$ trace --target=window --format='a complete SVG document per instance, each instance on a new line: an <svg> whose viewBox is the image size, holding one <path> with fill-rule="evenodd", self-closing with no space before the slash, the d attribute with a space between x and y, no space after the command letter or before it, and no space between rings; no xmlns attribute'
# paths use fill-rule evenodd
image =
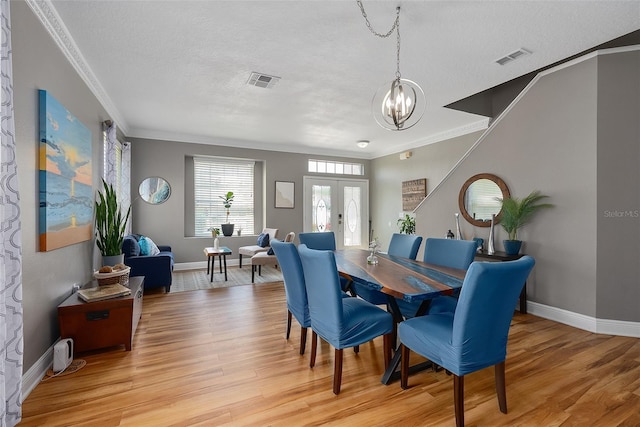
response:
<svg viewBox="0 0 640 427"><path fill-rule="evenodd" d="M196 157L193 159L194 165L194 213L195 236L211 236L210 227L220 228L220 225L227 222L227 212L220 197L231 191L235 194L229 215L229 222L235 224L235 230L241 229L243 234L254 234L254 176L255 162L247 160L239 160L219 158Z"/></svg>
<svg viewBox="0 0 640 427"><path fill-rule="evenodd" d="M315 173L331 174L354 175L364 175L364 165L359 163L349 163L332 161L316 160L310 159L308 162L308 172Z"/></svg>

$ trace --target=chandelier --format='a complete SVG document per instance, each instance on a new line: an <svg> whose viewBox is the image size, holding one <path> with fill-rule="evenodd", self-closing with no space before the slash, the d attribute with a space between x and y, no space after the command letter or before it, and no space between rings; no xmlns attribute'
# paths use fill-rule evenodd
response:
<svg viewBox="0 0 640 427"><path fill-rule="evenodd" d="M367 26L371 33L380 38L388 38L395 30L396 36L396 72L394 80L381 86L374 95L372 101L372 113L377 123L386 130L399 131L408 129L415 125L422 117L425 107L425 98L424 93L420 86L415 82L401 77L400 66L400 7L396 7L396 18L390 30L384 34L376 32L369 21L361 0L356 0Z"/></svg>

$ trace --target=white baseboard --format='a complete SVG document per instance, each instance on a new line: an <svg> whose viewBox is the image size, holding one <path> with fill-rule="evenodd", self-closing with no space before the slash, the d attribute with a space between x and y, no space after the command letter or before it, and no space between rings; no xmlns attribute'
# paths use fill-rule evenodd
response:
<svg viewBox="0 0 640 427"><path fill-rule="evenodd" d="M52 367L53 363L53 352L55 344L60 340L57 340L29 369L22 377L22 403L38 384L45 375L48 369Z"/></svg>
<svg viewBox="0 0 640 427"><path fill-rule="evenodd" d="M528 301L527 306L528 313L550 320L595 333L612 335L625 336L640 338L640 322L634 322L604 319L600 319L572 312L562 309L545 305L539 303Z"/></svg>

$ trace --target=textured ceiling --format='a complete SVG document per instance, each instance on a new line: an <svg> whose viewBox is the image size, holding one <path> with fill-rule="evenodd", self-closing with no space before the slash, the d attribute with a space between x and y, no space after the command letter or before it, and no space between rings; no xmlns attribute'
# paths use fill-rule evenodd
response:
<svg viewBox="0 0 640 427"><path fill-rule="evenodd" d="M383 39L371 35L355 1L174 1L28 0L34 10L58 38L92 87L127 136L370 158L404 150L485 127L487 120L483 117L442 107L640 28L640 1L363 1L372 26L379 32L387 32L395 17L395 6L401 5L400 25L402 41L401 62L402 77L417 81L428 96L424 118L415 127L399 133L380 129L371 115L371 99L377 87L395 77L395 37ZM252 71L282 77L272 90L245 85ZM533 53L502 67L495 60L522 47ZM356 140L368 139L372 143L365 149L356 148Z"/></svg>

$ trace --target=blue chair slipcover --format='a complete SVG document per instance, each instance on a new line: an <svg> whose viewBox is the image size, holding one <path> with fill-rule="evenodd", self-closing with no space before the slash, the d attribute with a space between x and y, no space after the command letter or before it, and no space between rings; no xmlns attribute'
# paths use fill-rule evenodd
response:
<svg viewBox="0 0 640 427"><path fill-rule="evenodd" d="M439 266L466 270L470 266L474 259L477 247L475 241L461 240L456 240L440 238L427 238L425 241L425 247L423 261L426 263L434 264ZM454 312L457 301L456 298L449 296L441 296L432 300L428 311L430 313L440 312ZM410 303L400 299L396 299L402 313L405 318L409 318L414 317L420 305L420 302Z"/></svg>
<svg viewBox="0 0 640 427"><path fill-rule="evenodd" d="M309 249L335 251L336 247L335 233L332 231L327 232L311 232L301 233L298 235L300 243L306 245ZM349 291L351 283L351 280L342 276L340 277L341 289L345 292Z"/></svg>
<svg viewBox="0 0 640 427"><path fill-rule="evenodd" d="M422 240L422 236L404 234L394 233L391 239L388 250L388 255L412 259L415 260ZM388 298L384 293L370 288L365 285L354 283L350 286L358 296L376 305L386 305L388 302Z"/></svg>
<svg viewBox="0 0 640 427"><path fill-rule="evenodd" d="M398 328L398 333L401 343L401 387L407 389L410 349L416 352L450 372L454 375L454 399L456 422L458 426L464 425L464 375L477 371L490 366L495 366L496 389L501 412L507 413L505 378L505 362L509 328L515 306L522 288L535 263L533 257L525 256L518 260L505 262L474 262L469 268L465 277L455 312L430 314L403 321Z"/></svg>
<svg viewBox="0 0 640 427"><path fill-rule="evenodd" d="M358 298L342 298L339 278L334 253L330 251L322 251L309 249L306 245L302 244L298 248L303 268L311 321L312 335L312 346L310 367L314 367L317 345L317 334L335 348L333 388L334 394L339 394L341 384L343 352L344 348L355 347L372 340L383 334L383 346L385 370L388 366L391 358L391 337L393 330L393 320L390 314L378 307Z"/></svg>

